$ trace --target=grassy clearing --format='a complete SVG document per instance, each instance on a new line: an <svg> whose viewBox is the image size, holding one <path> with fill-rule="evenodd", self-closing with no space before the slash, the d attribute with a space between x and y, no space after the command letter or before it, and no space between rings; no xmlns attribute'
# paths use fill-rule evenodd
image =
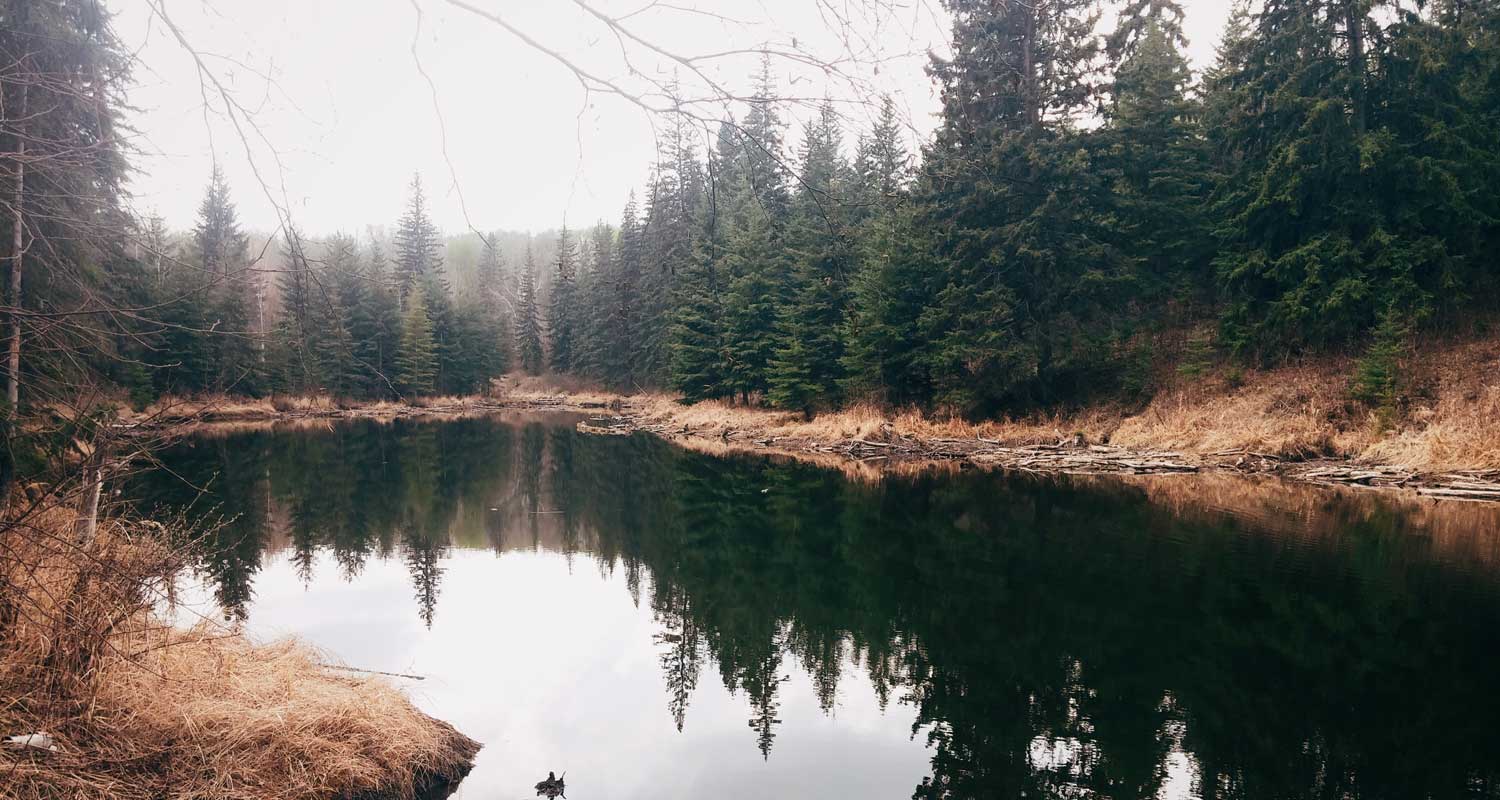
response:
<svg viewBox="0 0 1500 800"><path fill-rule="evenodd" d="M73 542L70 511L57 508L8 521L0 536L0 732L7 735L44 731L54 736L58 750L0 748L1 795L20 800L63 798L307 800L347 797L410 798L432 781L462 775L479 746L450 727L421 713L396 687L379 678L329 671L324 657L292 641L257 644L208 623L189 630L172 627L153 612L174 588L177 560L151 525L110 524L87 546Z"/></svg>

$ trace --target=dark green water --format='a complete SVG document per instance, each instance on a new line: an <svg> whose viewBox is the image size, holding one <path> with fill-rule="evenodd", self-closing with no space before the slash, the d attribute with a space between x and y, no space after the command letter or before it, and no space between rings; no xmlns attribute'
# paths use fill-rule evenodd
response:
<svg viewBox="0 0 1500 800"><path fill-rule="evenodd" d="M201 570L224 613L262 635L297 633L356 666L428 675L411 686L419 703L487 744L461 798L522 797L549 770L568 770L569 797L1010 798L1014 797L1439 798L1500 797L1500 554L1495 511L1479 506L1433 506L1307 489L1176 478L1138 484L959 472L858 482L806 465L688 453L652 438L579 436L568 417L350 425L325 430L202 436L164 454L166 470L143 475L127 491L148 507L222 521L206 548Z"/></svg>

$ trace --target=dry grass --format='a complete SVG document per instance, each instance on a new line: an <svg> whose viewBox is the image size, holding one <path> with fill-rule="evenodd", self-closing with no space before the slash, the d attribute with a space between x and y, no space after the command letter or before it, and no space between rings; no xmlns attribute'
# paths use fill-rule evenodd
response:
<svg viewBox="0 0 1500 800"><path fill-rule="evenodd" d="M1500 341L1486 340L1426 353L1422 357L1428 372L1422 386L1424 396L1407 414L1405 422L1389 435L1369 444L1360 454L1363 460L1431 471L1474 469L1500 469Z"/></svg>
<svg viewBox="0 0 1500 800"><path fill-rule="evenodd" d="M1122 420L1110 439L1113 444L1140 449L1163 449L1202 454L1239 450L1293 458L1356 454L1369 441L1369 426L1360 426L1347 418L1343 369L1326 364L1322 368L1292 367L1249 375L1239 387L1185 387L1159 395L1140 413Z"/></svg>
<svg viewBox="0 0 1500 800"><path fill-rule="evenodd" d="M184 630L165 624L152 611L172 590L176 561L157 530L111 524L90 545L76 545L68 532L71 512L54 509L7 522L0 534L0 728L6 734L45 731L57 738L58 751L0 749L0 795L21 800L116 798L228 798L306 800L346 797L410 798L431 779L461 775L478 746L448 726L421 713L393 686L380 679L329 673L320 656L295 643L254 644L216 625Z"/></svg>
<svg viewBox="0 0 1500 800"><path fill-rule="evenodd" d="M1350 358L1328 358L1314 363L1249 373L1230 381L1209 377L1162 393L1135 414L1111 407L1014 420L973 422L859 405L806 420L801 415L721 402L705 402L685 407L669 395L647 394L630 398L631 412L649 427L698 438L776 439L772 446L794 451L802 444L832 444L853 439L880 441L899 436L928 441L947 439L984 439L1011 445L1050 443L1082 434L1089 440L1140 450L1169 450L1204 457L1230 452L1265 453L1288 459L1332 457L1432 473L1460 470L1500 469L1500 338L1458 343L1428 343L1408 364L1410 395L1393 427L1384 427L1374 412L1349 401L1349 382L1354 366ZM608 401L609 395L560 393L567 400Z"/></svg>

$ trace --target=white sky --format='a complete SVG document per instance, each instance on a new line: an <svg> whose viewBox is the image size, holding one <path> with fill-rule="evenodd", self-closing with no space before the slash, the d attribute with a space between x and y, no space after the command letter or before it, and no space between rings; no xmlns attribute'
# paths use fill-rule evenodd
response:
<svg viewBox="0 0 1500 800"><path fill-rule="evenodd" d="M412 0L161 0L180 29L253 116L281 160L279 168L269 147L255 143L253 159L278 200L283 194L297 224L313 235L392 224L400 213L411 174L418 170L426 183L438 224L450 234L469 229L464 213L477 229L539 230L617 219L629 190L642 185L654 152L653 117L622 99L595 94L589 100L570 71L495 24L442 0L414 0L424 12L416 53L435 84L446 128L447 166L432 94L410 51L418 19ZM631 30L673 54L692 55L772 44L837 59L853 52L859 61L843 69L859 88L777 59L772 70L787 95L848 99L873 89L892 93L910 121L914 145L932 130L938 97L923 71L927 51L945 52L949 33L937 0L667 0L628 20ZM141 149L132 190L141 211L159 210L174 228L190 227L216 151L248 228L274 230L277 217L228 118L206 113L193 60L152 14L147 0L111 0L118 35L139 57L131 99ZM568 0L467 0L600 76L640 89L605 27ZM1200 69L1210 61L1230 0L1187 0L1191 58ZM709 78L732 91L747 92L757 55L714 59ZM633 45L630 63L643 74L671 74L668 58ZM593 6L615 17L650 4L650 0L593 0ZM861 14L847 26L855 38L842 40L829 14L852 8ZM864 127L873 110L853 104L841 105L853 127ZM707 91L679 69L687 93ZM795 128L809 109L788 110ZM704 104L697 111L716 118L723 110ZM684 10L720 12L729 21ZM454 172L465 203L454 190Z"/></svg>

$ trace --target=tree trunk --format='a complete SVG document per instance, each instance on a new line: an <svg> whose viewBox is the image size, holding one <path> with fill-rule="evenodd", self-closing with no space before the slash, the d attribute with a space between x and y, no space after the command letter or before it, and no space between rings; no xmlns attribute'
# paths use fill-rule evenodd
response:
<svg viewBox="0 0 1500 800"><path fill-rule="evenodd" d="M93 541L96 533L100 498L102 491L103 472L101 460L90 459L84 470L84 493L80 504L79 515L76 522L75 531L80 544L87 545Z"/></svg>
<svg viewBox="0 0 1500 800"><path fill-rule="evenodd" d="M25 174L25 156L26 146L24 122L27 111L28 87L22 84L18 125L22 126L16 135L17 151L12 203L12 226L11 259L9 279L9 296L13 311L11 315L7 363L7 419L12 421L16 419L19 404L21 336L23 323L20 311L22 303L22 279L24 252L24 220L23 209Z"/></svg>
<svg viewBox="0 0 1500 800"><path fill-rule="evenodd" d="M1345 0L1346 20L1346 31L1348 38L1349 54L1350 86L1353 122L1356 133L1362 136L1367 130L1367 107L1365 86L1366 74L1364 35L1364 17L1362 0Z"/></svg>

